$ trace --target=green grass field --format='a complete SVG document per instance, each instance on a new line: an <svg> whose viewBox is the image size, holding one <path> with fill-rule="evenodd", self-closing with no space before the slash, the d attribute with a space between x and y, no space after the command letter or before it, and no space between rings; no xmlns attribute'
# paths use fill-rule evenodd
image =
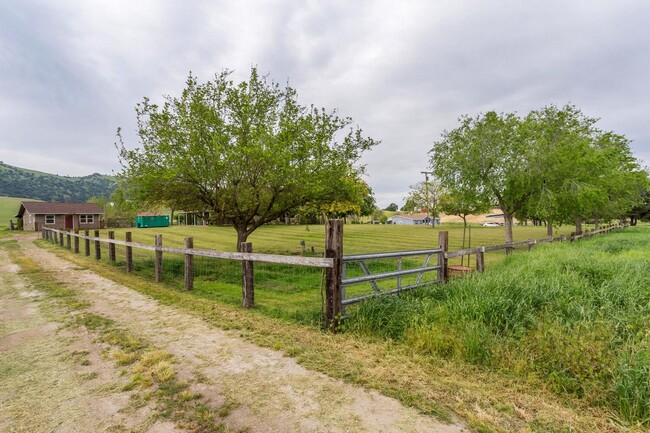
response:
<svg viewBox="0 0 650 433"><path fill-rule="evenodd" d="M533 381L541 381L559 395L570 395L596 406L606 406L628 422L650 424L650 226L641 226L571 243L543 245L528 254L515 254L496 264L484 274L455 280L444 286L431 286L403 296L378 299L361 305L347 323L348 330L397 340L426 356L456 359Z"/></svg>
<svg viewBox="0 0 650 433"><path fill-rule="evenodd" d="M6 197L2 196L0 199L0 229L9 227L9 221L10 219L16 222L15 216L19 209L21 201L29 201L30 199L19 198L11 197Z"/></svg>

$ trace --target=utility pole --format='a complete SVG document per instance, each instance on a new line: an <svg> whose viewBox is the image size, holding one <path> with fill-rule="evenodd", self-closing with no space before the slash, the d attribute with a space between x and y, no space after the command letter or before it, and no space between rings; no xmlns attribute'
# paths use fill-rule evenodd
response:
<svg viewBox="0 0 650 433"><path fill-rule="evenodd" d="M432 223L432 227L435 227L435 222L431 219L430 214L429 192L428 184L429 180L429 175L433 175L433 173L431 172L425 171L421 171L421 174L424 174L425 178L425 196L427 211L427 216Z"/></svg>

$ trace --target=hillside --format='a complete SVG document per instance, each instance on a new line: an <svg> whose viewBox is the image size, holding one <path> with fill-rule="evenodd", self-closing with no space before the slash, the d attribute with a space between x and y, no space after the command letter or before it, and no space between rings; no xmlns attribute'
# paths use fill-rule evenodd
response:
<svg viewBox="0 0 650 433"><path fill-rule="evenodd" d="M13 166L0 162L0 196L21 197L38 200L49 201L84 202L94 196L108 197L113 191L115 187L115 178L111 176L96 174L80 177L62 176L30 170Z"/></svg>

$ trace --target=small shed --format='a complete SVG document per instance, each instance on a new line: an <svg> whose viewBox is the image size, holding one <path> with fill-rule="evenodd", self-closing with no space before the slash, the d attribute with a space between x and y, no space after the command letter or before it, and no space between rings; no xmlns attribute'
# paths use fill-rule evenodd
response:
<svg viewBox="0 0 650 433"><path fill-rule="evenodd" d="M138 228L164 227L168 227L170 224L170 219L169 215L164 215L149 213L141 213L136 216L135 221L135 227Z"/></svg>
<svg viewBox="0 0 650 433"><path fill-rule="evenodd" d="M104 216L104 212L101 207L93 203L75 203L53 202L36 202L22 201L16 217L21 219L23 230L30 230L39 231L44 227L64 230L69 229L73 230L77 229L82 230L97 229L101 228L101 223Z"/></svg>

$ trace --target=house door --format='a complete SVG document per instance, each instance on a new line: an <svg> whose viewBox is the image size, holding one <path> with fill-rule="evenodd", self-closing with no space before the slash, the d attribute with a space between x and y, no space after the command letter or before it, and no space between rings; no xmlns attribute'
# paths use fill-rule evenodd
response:
<svg viewBox="0 0 650 433"><path fill-rule="evenodd" d="M68 229L73 229L73 215L66 215L65 218L65 228Z"/></svg>

